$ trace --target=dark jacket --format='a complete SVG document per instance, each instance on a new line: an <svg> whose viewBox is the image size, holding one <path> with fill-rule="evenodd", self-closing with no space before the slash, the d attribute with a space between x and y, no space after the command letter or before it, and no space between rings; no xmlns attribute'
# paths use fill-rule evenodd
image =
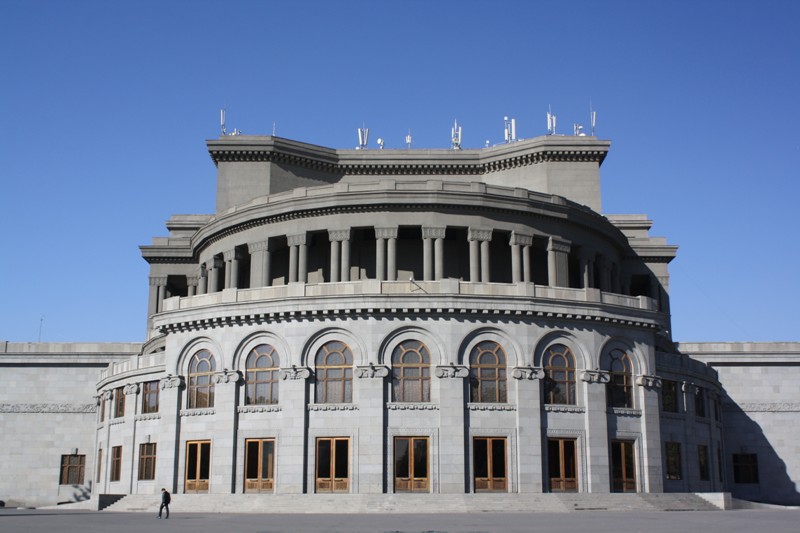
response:
<svg viewBox="0 0 800 533"><path fill-rule="evenodd" d="M171 501L171 497L169 492L165 491L163 492L162 493L162 503L165 504L169 504Z"/></svg>

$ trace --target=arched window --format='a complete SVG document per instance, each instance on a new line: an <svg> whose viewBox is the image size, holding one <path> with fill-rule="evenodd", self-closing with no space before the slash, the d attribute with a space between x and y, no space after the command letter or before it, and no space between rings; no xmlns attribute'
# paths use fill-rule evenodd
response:
<svg viewBox="0 0 800 533"><path fill-rule="evenodd" d="M353 358L351 350L345 343L338 341L330 341L323 345L318 351L315 358L316 376L316 403L347 403L352 402L352 394Z"/></svg>
<svg viewBox="0 0 800 533"><path fill-rule="evenodd" d="M245 405L278 404L279 369L280 363L278 354L274 347L268 344L263 344L251 349L246 360L246 390Z"/></svg>
<svg viewBox="0 0 800 533"><path fill-rule="evenodd" d="M572 351L566 346L562 344L556 344L551 346L546 350L544 355L545 385L545 404L567 404L572 405L576 404L575 387L575 360Z"/></svg>
<svg viewBox="0 0 800 533"><path fill-rule="evenodd" d="M470 353L470 368L471 402L507 402L506 369L506 356L500 344L492 341L483 341L475 346Z"/></svg>
<svg viewBox="0 0 800 533"><path fill-rule="evenodd" d="M400 402L430 402L430 357L428 349L420 340L407 340L399 344L392 353L392 367L393 401Z"/></svg>
<svg viewBox="0 0 800 533"><path fill-rule="evenodd" d="M633 408L633 378L632 363L628 354L622 350L618 349L614 349L609 354L609 369L610 380L607 385L607 399L609 407L614 407Z"/></svg>
<svg viewBox="0 0 800 533"><path fill-rule="evenodd" d="M214 356L207 350L200 350L192 356L189 364L188 375L188 408L192 409L197 408L206 408L214 406L214 384L211 380L212 374L216 371Z"/></svg>

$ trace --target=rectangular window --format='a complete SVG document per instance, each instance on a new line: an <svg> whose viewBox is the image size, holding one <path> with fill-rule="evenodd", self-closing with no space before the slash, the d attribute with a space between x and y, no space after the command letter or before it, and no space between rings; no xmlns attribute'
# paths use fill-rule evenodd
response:
<svg viewBox="0 0 800 533"><path fill-rule="evenodd" d="M274 439L249 439L245 441L245 450L246 454L245 463L245 492L273 492L274 486L275 444Z"/></svg>
<svg viewBox="0 0 800 533"><path fill-rule="evenodd" d="M124 416L125 412L125 395L122 387L114 389L114 418L119 418Z"/></svg>
<svg viewBox="0 0 800 533"><path fill-rule="evenodd" d="M734 482L742 484L755 484L759 483L757 454L733 454L733 462Z"/></svg>
<svg viewBox="0 0 800 533"><path fill-rule="evenodd" d="M140 446L138 480L155 480L156 451L156 443L142 443Z"/></svg>
<svg viewBox="0 0 800 533"><path fill-rule="evenodd" d="M666 412L679 413L678 390L678 384L676 381L668 380L662 380L662 410Z"/></svg>
<svg viewBox="0 0 800 533"><path fill-rule="evenodd" d="M349 438L317 438L316 467L316 492L349 492Z"/></svg>
<svg viewBox="0 0 800 533"><path fill-rule="evenodd" d="M187 442L186 455L185 488L185 493L207 493L209 489L210 469L210 459L211 441L193 441Z"/></svg>
<svg viewBox="0 0 800 533"><path fill-rule="evenodd" d="M548 440L548 466L549 488L550 492L577 492L576 443L576 439L566 439L552 438Z"/></svg>
<svg viewBox="0 0 800 533"><path fill-rule="evenodd" d="M474 488L475 492L502 491L507 491L508 482L506 471L506 438L491 438L475 437L473 441L473 462Z"/></svg>
<svg viewBox="0 0 800 533"><path fill-rule="evenodd" d="M110 481L114 482L121 480L122 454L122 446L116 446L112 448L111 466Z"/></svg>
<svg viewBox="0 0 800 533"><path fill-rule="evenodd" d="M395 437L394 442L394 454L395 492L429 492L428 437Z"/></svg>
<svg viewBox="0 0 800 533"><path fill-rule="evenodd" d="M61 455L60 485L76 485L83 484L85 467L85 455L71 454L73 455Z"/></svg>
<svg viewBox="0 0 800 533"><path fill-rule="evenodd" d="M680 443L672 442L665 443L666 473L666 478L669 480L682 480L681 452L681 447Z"/></svg>
<svg viewBox="0 0 800 533"><path fill-rule="evenodd" d="M104 449L100 448L98 450L97 460L96 475L96 483L100 483L101 479L102 466L103 450Z"/></svg>
<svg viewBox="0 0 800 533"><path fill-rule="evenodd" d="M146 414L157 413L159 410L159 394L158 381L150 381L143 383L141 413Z"/></svg>
<svg viewBox="0 0 800 533"><path fill-rule="evenodd" d="M695 415L698 417L706 417L705 391L702 387L697 387L695 394Z"/></svg>
<svg viewBox="0 0 800 533"><path fill-rule="evenodd" d="M709 482L710 478L709 457L707 445L698 445L698 464L699 474L700 480Z"/></svg>

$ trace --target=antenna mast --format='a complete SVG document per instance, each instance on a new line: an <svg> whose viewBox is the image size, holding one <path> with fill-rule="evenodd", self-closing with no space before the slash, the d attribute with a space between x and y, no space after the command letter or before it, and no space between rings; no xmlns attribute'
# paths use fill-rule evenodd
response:
<svg viewBox="0 0 800 533"><path fill-rule="evenodd" d="M451 130L451 148L454 150L461 150L462 134L462 128L458 124L456 119L453 127Z"/></svg>
<svg viewBox="0 0 800 533"><path fill-rule="evenodd" d="M226 109L221 107L220 112L220 122L221 134L222 136L226 135Z"/></svg>

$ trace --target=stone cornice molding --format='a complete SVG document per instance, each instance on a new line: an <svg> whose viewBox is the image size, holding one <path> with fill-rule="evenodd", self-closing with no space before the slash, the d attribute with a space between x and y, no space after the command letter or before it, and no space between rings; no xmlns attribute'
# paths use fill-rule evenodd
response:
<svg viewBox="0 0 800 533"><path fill-rule="evenodd" d="M504 403L489 403L469 402L467 405L467 409L470 411L516 411L517 409L516 405L512 404Z"/></svg>
<svg viewBox="0 0 800 533"><path fill-rule="evenodd" d="M294 246L305 245L307 241L307 233L300 233L302 234L287 235L287 242L288 246Z"/></svg>
<svg viewBox="0 0 800 533"><path fill-rule="evenodd" d="M514 379L521 380L540 380L544 378L545 374L543 368L529 367L513 367L511 374Z"/></svg>
<svg viewBox="0 0 800 533"><path fill-rule="evenodd" d="M216 384L235 384L241 379L241 375L239 371L225 369L222 371L218 372L211 375L211 381Z"/></svg>
<svg viewBox="0 0 800 533"><path fill-rule="evenodd" d="M583 370L580 374L580 379L585 382L592 384L605 384L610 382L610 376L609 372L605 371L597 370Z"/></svg>
<svg viewBox="0 0 800 533"><path fill-rule="evenodd" d="M492 229L480 228L468 228L468 241L491 241L492 237Z"/></svg>
<svg viewBox="0 0 800 533"><path fill-rule="evenodd" d="M134 420L137 421L160 420L161 416L159 413L150 413L146 414L137 414L134 416Z"/></svg>
<svg viewBox="0 0 800 533"><path fill-rule="evenodd" d="M516 231L512 231L509 242L510 246L511 245L531 246L533 242L533 237L532 235L517 233Z"/></svg>
<svg viewBox="0 0 800 533"><path fill-rule="evenodd" d="M358 406L352 403L315 403L307 405L307 411L353 411L358 410Z"/></svg>
<svg viewBox="0 0 800 533"><path fill-rule="evenodd" d="M0 413L72 413L76 414L91 413L95 413L97 409L97 404L47 403L0 403Z"/></svg>
<svg viewBox="0 0 800 533"><path fill-rule="evenodd" d="M303 367L292 366L292 367L281 368L279 372L279 378L282 380L305 380L311 377L312 373L309 368Z"/></svg>
<svg viewBox="0 0 800 533"><path fill-rule="evenodd" d="M641 375L636 377L636 383L639 385L649 389L654 389L661 388L662 384L661 378L657 376L649 375Z"/></svg>
<svg viewBox="0 0 800 533"><path fill-rule="evenodd" d="M159 386L160 390L164 390L176 388L181 388L183 385L183 378L180 376L168 375L167 377L160 379Z"/></svg>
<svg viewBox="0 0 800 533"><path fill-rule="evenodd" d="M140 388L138 383L134 383L130 384L124 385L123 392L126 395L135 395L139 393Z"/></svg>
<svg viewBox="0 0 800 533"><path fill-rule="evenodd" d="M617 407L613 407L609 410L611 414L618 416L633 417L641 417L643 412L639 409Z"/></svg>
<svg viewBox="0 0 800 533"><path fill-rule="evenodd" d="M253 254L253 253L265 251L266 252L270 251L269 248L269 240L251 243L247 243L249 253Z"/></svg>
<svg viewBox="0 0 800 533"><path fill-rule="evenodd" d="M386 404L387 410L439 410L439 406L437 404L421 402L391 402Z"/></svg>
<svg viewBox="0 0 800 533"><path fill-rule="evenodd" d="M364 378L368 379L375 378L386 378L389 374L389 368L384 365L375 365L371 363L369 365L356 367L356 376L359 378Z"/></svg>
<svg viewBox="0 0 800 533"><path fill-rule="evenodd" d="M585 412L585 408L581 406L564 404L546 404L543 409L547 412L572 413L576 413L576 414Z"/></svg>
<svg viewBox="0 0 800 533"><path fill-rule="evenodd" d="M431 239L445 238L446 231L446 227L427 227L423 226L421 229L422 237L424 239L433 238Z"/></svg>
<svg viewBox="0 0 800 533"><path fill-rule="evenodd" d="M469 371L467 367L460 365L454 365L452 364L448 366L446 365L436 366L434 372L434 373L437 378L465 378L469 375Z"/></svg>
<svg viewBox="0 0 800 533"><path fill-rule="evenodd" d="M281 406L277 404L259 404L255 405L246 405L237 407L237 413L253 413L276 412L281 412L282 410Z"/></svg>
<svg viewBox="0 0 800 533"><path fill-rule="evenodd" d="M196 408L194 409L184 409L180 411L180 417L196 416L200 416L215 415L215 408Z"/></svg>
<svg viewBox="0 0 800 533"><path fill-rule="evenodd" d="M350 241L350 235L351 229L340 229L338 230L328 230L329 237L329 241L333 242ZM376 227L376 235L378 230Z"/></svg>

